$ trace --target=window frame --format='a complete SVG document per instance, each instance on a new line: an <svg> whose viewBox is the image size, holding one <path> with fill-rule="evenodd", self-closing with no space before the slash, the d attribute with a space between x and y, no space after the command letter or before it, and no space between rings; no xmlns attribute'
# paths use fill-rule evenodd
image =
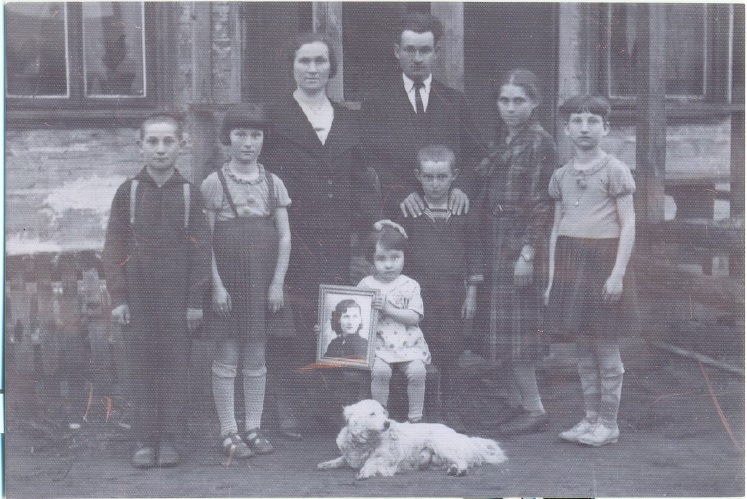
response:
<svg viewBox="0 0 747 499"><path fill-rule="evenodd" d="M732 56L730 48L733 32L734 7L730 4L701 4L705 10L704 23L704 37L706 41L704 49L704 57L705 63L703 79L704 87L704 94L699 96L689 95L667 94L665 98L668 117L677 119L686 116L725 116L734 110L735 105L732 101ZM596 38L600 47L597 71L598 77L596 87L598 92L608 98L617 116L634 118L637 96L611 96L610 45L612 4L599 5L596 17L599 26Z"/></svg>
<svg viewBox="0 0 747 499"><path fill-rule="evenodd" d="M85 72L83 68L83 8L80 2L61 2L65 5L68 64L68 95L32 97L16 96L4 96L8 117L6 123L10 125L37 121L41 119L58 118L63 119L81 117L100 118L105 121L115 114L119 117L131 117L136 120L145 114L157 104L158 88L165 85L165 71L158 71L157 59L159 41L157 25L157 2L142 2L136 2L143 6L145 70L146 77L145 96L85 96Z"/></svg>

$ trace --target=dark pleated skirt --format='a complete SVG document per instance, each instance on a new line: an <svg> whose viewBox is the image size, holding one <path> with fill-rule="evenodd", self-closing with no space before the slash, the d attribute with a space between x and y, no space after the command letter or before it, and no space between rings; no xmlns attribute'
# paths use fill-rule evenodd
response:
<svg viewBox="0 0 747 499"><path fill-rule="evenodd" d="M617 303L609 304L604 302L604 285L614 267L618 246L618 239L590 239L566 237L562 236L557 239L554 278L548 307L545 318L545 331L557 335L592 335L596 337L618 338L630 330L629 326L636 321L631 321L635 293L633 275L629 264L623 284L623 296Z"/></svg>
<svg viewBox="0 0 747 499"><path fill-rule="evenodd" d="M278 248L278 239L277 232L273 218L241 218L215 222L213 245L218 272L224 285L231 298L232 310L229 317L221 317L211 314L209 328L214 338L218 340L229 338L264 338L266 333L267 292L275 270Z"/></svg>

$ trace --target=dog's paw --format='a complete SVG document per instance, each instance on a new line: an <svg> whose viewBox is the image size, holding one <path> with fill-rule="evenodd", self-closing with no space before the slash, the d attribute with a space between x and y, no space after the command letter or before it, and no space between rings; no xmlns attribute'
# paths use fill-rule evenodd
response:
<svg viewBox="0 0 747 499"><path fill-rule="evenodd" d="M374 475L367 473L365 473L362 471L358 473L356 477L357 480L364 480L369 478Z"/></svg>
<svg viewBox="0 0 747 499"><path fill-rule="evenodd" d="M460 469L456 464L453 464L448 467L447 472L448 475L451 476L461 477L466 476L468 470L464 469Z"/></svg>
<svg viewBox="0 0 747 499"><path fill-rule="evenodd" d="M318 470L330 470L340 468L345 465L344 457L338 457L338 458L320 463L316 466Z"/></svg>

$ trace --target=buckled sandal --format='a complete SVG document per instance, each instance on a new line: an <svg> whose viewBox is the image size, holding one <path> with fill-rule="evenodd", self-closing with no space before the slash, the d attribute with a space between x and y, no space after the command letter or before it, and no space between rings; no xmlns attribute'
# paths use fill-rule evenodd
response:
<svg viewBox="0 0 747 499"><path fill-rule="evenodd" d="M266 437L264 436L259 428L246 431L245 440L250 449L257 454L268 454L273 452L274 448Z"/></svg>
<svg viewBox="0 0 747 499"><path fill-rule="evenodd" d="M232 433L221 438L220 449L223 454L230 457L233 452L233 458L244 459L249 458L255 454L252 450L241 438L238 433Z"/></svg>

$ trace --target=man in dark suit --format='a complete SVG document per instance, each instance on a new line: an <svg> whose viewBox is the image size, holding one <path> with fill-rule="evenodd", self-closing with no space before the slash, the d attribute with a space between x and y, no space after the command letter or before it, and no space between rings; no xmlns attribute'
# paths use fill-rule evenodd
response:
<svg viewBox="0 0 747 499"><path fill-rule="evenodd" d="M417 153L421 148L431 144L444 144L454 151L461 174L449 200L449 207L455 215L468 211L471 192L472 170L481 153L478 136L472 123L468 106L463 94L435 80L432 75L432 68L437 58L443 27L438 18L429 14L411 13L403 17L394 47L394 52L403 74L383 85L363 100L361 111L361 136L366 164L372 166L378 174L381 184L385 216L395 219L400 209L405 216L420 216L424 207L419 187L413 172L417 165Z"/></svg>

